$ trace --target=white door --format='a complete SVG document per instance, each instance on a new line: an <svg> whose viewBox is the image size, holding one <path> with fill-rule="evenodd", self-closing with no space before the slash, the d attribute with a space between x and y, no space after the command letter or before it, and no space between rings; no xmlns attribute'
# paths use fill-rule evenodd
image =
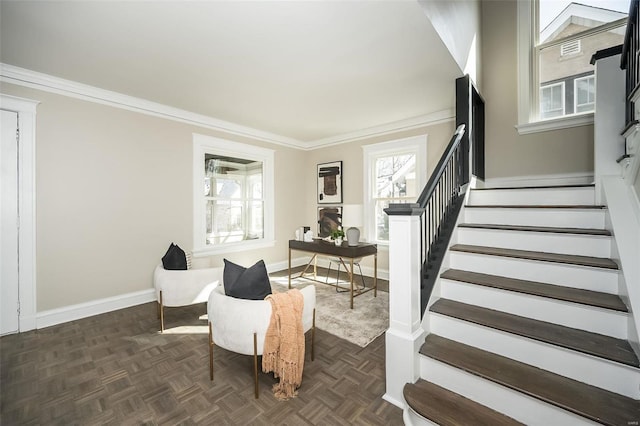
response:
<svg viewBox="0 0 640 426"><path fill-rule="evenodd" d="M18 238L18 138L17 134L18 128L18 113L1 109L1 143L0 156L1 174L0 197L0 284L1 292L0 297L0 335L18 332L19 326Z"/></svg>

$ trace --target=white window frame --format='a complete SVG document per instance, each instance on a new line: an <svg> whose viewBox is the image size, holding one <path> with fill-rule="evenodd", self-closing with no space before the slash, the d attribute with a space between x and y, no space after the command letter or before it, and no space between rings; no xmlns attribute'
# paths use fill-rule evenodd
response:
<svg viewBox="0 0 640 426"><path fill-rule="evenodd" d="M538 108L539 109L537 71L539 65L535 47L538 41L537 27L539 1L533 0L518 0L517 5L517 31L518 63L518 122L516 128L520 134L528 134L551 130L562 129L593 124L594 120L593 112L578 114L543 120L539 119Z"/></svg>
<svg viewBox="0 0 640 426"><path fill-rule="evenodd" d="M375 187L375 163L377 158L387 156L409 154L415 154L416 158L415 168L417 193L416 198L420 195L419 191L426 185L427 179L427 144L428 136L425 134L392 141L368 145L363 145L363 187L364 225L363 232L365 240L370 242L375 243L384 248L388 247L389 241L379 241L375 239L376 234L375 225L375 201L373 195Z"/></svg>
<svg viewBox="0 0 640 426"><path fill-rule="evenodd" d="M561 87L562 112L561 116L564 116L566 111L566 103L565 94L566 96L565 87L565 83L564 81L556 83L548 84L539 88L540 92L541 92L545 89L556 87L558 86ZM540 115L543 111L539 111Z"/></svg>
<svg viewBox="0 0 640 426"><path fill-rule="evenodd" d="M274 203L275 194L274 177L274 151L268 149L209 136L193 133L193 256L203 256L271 247L275 246ZM264 201L263 238L215 245L206 245L206 203L203 194L203 187L205 175L204 160L206 153L246 159L262 162L263 166L263 197Z"/></svg>
<svg viewBox="0 0 640 426"><path fill-rule="evenodd" d="M591 105L594 107L591 109L595 109L595 97L597 94L595 91L595 76L596 75L592 74L587 76L576 78L574 81L574 111L577 111L578 107L586 105ZM578 103L578 85L579 81L588 80L590 79L593 80L594 90L594 98L593 102L589 102L581 104Z"/></svg>

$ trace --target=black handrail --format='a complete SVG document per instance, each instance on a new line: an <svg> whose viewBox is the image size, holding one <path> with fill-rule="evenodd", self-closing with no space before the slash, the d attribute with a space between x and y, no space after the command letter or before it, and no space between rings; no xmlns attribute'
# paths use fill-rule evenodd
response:
<svg viewBox="0 0 640 426"><path fill-rule="evenodd" d="M425 208L429 199L433 194L440 179L446 170L446 167L450 160L456 152L465 131L465 123L458 126L443 155L440 159L434 171L418 199L417 202L421 208Z"/></svg>
<svg viewBox="0 0 640 426"><path fill-rule="evenodd" d="M441 265L461 207L465 196L462 187L469 182L470 171L479 178L484 178L484 101L467 75L456 79L456 120L457 128L426 185L415 204L390 204L385 211L388 215L411 215L420 216L421 231L420 240L421 272L421 311L423 316Z"/></svg>
<svg viewBox="0 0 640 426"><path fill-rule="evenodd" d="M466 125L461 123L456 130L423 191L417 201L420 208L424 209L425 214L421 216L421 263L422 267L421 300L421 312L424 313L439 271L464 195L461 191L461 187L468 182L468 173L464 173L469 163L469 149L463 142Z"/></svg>

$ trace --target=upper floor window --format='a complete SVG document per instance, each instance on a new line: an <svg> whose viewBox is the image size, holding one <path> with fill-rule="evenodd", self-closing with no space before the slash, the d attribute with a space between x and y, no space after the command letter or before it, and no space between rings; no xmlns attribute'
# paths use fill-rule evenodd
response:
<svg viewBox="0 0 640 426"><path fill-rule="evenodd" d="M364 146L363 167L364 171L365 211L365 234L368 241L384 244L388 244L389 238L389 228L388 217L384 211L391 203L414 203L426 182L426 136L420 136L389 142Z"/></svg>
<svg viewBox="0 0 640 426"><path fill-rule="evenodd" d="M545 130L592 122L592 116L584 114L595 111L595 89L594 66L590 64L591 58L597 51L623 43L630 0L582 0L578 3L561 0L525 0L518 2L519 30L519 130L523 133L530 131ZM550 123L543 120L555 119Z"/></svg>
<svg viewBox="0 0 640 426"><path fill-rule="evenodd" d="M201 135L194 135L194 252L207 254L257 248L273 244L273 151Z"/></svg>

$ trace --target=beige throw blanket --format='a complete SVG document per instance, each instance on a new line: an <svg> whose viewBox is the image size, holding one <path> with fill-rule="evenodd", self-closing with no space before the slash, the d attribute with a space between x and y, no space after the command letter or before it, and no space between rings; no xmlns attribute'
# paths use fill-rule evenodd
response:
<svg viewBox="0 0 640 426"><path fill-rule="evenodd" d="M272 303L272 313L270 323L266 333L263 352L262 365L263 372L269 372L273 371L276 378L280 377L280 382L274 385L273 390L277 399L286 400L295 397L297 393L296 389L301 385L305 352L305 340L302 322L302 315L304 300L302 293L295 288L285 293L275 293L264 298Z"/></svg>

